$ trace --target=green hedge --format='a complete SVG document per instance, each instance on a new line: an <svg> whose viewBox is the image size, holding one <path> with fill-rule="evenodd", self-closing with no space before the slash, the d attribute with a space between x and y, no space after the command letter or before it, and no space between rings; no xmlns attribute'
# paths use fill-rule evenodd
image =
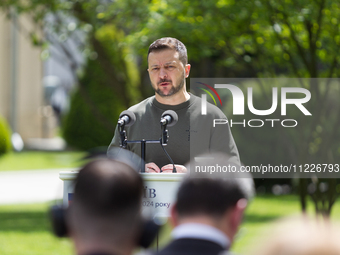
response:
<svg viewBox="0 0 340 255"><path fill-rule="evenodd" d="M4 154L10 151L12 147L11 144L11 132L9 127L6 121L3 117L0 116L0 155Z"/></svg>
<svg viewBox="0 0 340 255"><path fill-rule="evenodd" d="M63 136L69 146L79 149L86 150L97 147L109 145L113 136L115 127L120 113L124 108L122 107L118 96L114 94L111 83L107 85L108 77L96 61L89 60L83 76L79 82L81 87L76 90L71 99L70 110L63 120L62 126Z"/></svg>

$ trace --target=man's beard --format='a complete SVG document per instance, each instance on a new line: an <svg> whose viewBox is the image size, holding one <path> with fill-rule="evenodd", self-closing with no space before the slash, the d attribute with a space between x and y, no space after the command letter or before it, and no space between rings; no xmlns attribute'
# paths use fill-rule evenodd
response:
<svg viewBox="0 0 340 255"><path fill-rule="evenodd" d="M159 81L155 90L156 93L162 97L169 97L177 93L183 88L185 79L184 73L183 75L180 79L180 83L176 86L172 85L171 89L169 90L168 94L164 94L162 90L158 87L159 84L163 82L167 82L171 83L171 80L163 79Z"/></svg>

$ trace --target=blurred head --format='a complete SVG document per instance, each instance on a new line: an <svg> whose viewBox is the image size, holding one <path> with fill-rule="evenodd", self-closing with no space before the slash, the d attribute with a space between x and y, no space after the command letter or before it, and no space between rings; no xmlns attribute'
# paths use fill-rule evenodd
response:
<svg viewBox="0 0 340 255"><path fill-rule="evenodd" d="M190 177L184 180L180 186L177 195L176 205L173 209L173 216L175 225L192 222L203 223L208 223L224 231L228 236L232 240L237 231L238 227L241 222L244 210L248 202L254 194L253 181L250 175L241 173L215 172L211 174L197 170L196 166L199 165L201 170L211 166L232 166L239 169L239 166L228 161L226 155L218 154L214 154L212 160L206 161L200 163L194 162L190 162Z"/></svg>
<svg viewBox="0 0 340 255"><path fill-rule="evenodd" d="M99 252L110 252L114 251L122 254L126 254L126 250L132 249L136 244L139 233L141 218L140 214L143 183L142 179L136 171L129 166L123 163L108 159L98 159L84 166L80 171L76 179L73 200L69 208L67 215L67 221L70 231L70 235L73 239L78 253L93 251Z"/></svg>
<svg viewBox="0 0 340 255"><path fill-rule="evenodd" d="M187 51L185 45L177 39L169 37L165 37L157 40L150 45L148 53L148 70L151 83L157 95L163 97L169 97L181 91L186 91L185 84L185 78L188 77L190 70L190 66L187 62Z"/></svg>
<svg viewBox="0 0 340 255"><path fill-rule="evenodd" d="M286 219L277 222L275 226L270 229L270 233L264 234L261 235L262 240L258 240L259 249L255 249L255 254L262 255L335 255L340 254L340 241L339 243L340 230L339 225L326 221L318 221L300 217L302 218Z"/></svg>

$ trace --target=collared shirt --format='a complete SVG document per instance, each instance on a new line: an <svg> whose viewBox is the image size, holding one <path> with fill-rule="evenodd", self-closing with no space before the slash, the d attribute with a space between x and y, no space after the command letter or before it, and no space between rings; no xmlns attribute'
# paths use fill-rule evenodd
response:
<svg viewBox="0 0 340 255"><path fill-rule="evenodd" d="M190 238L197 239L201 239L214 242L220 245L224 248L227 249L230 245L230 241L228 237L221 231L211 226L205 224L193 223L185 223L187 224L182 224L178 226L171 232L173 239Z"/></svg>

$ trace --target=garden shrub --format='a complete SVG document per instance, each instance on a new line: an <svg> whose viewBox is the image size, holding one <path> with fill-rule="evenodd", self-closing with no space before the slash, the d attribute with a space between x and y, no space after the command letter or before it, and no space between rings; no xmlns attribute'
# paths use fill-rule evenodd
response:
<svg viewBox="0 0 340 255"><path fill-rule="evenodd" d="M10 151L12 147L11 144L11 132L6 120L1 116L0 117L0 156Z"/></svg>

